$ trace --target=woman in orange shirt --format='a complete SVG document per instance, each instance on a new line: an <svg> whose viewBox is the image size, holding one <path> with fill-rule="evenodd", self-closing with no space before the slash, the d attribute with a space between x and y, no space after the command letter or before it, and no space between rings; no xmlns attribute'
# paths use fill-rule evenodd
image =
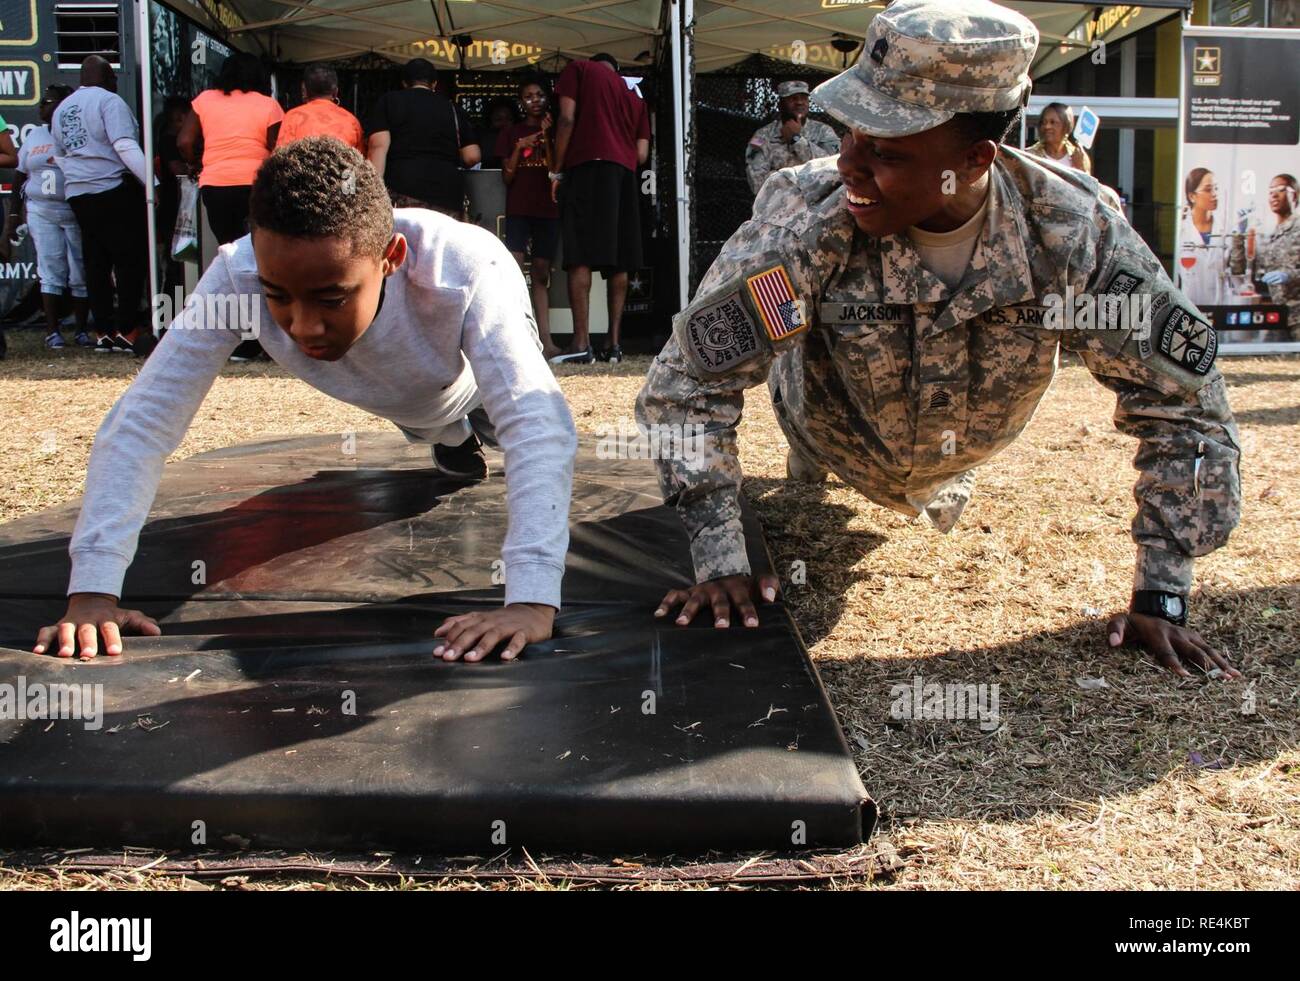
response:
<svg viewBox="0 0 1300 981"><path fill-rule="evenodd" d="M251 185L258 169L274 147L284 112L271 95L267 73L256 56L234 51L221 68L215 87L202 92L191 102L192 111L176 140L182 154L192 165L202 164L198 182L211 229L223 246L245 235Z"/></svg>
<svg viewBox="0 0 1300 981"><path fill-rule="evenodd" d="M356 149L364 156L366 152L366 143L360 122L353 114L338 104L338 77L334 70L324 66L317 65L307 68L301 83L302 103L285 114L277 139L276 147L310 136L331 136Z"/></svg>

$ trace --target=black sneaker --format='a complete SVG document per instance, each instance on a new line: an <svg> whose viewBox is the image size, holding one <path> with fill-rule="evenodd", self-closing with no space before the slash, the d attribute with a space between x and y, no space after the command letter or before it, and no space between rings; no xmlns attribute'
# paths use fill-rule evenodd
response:
<svg viewBox="0 0 1300 981"><path fill-rule="evenodd" d="M615 345L607 349L604 360L611 364L618 364L623 362L623 353L620 346Z"/></svg>
<svg viewBox="0 0 1300 981"><path fill-rule="evenodd" d="M435 467L440 473L458 480L481 480L487 477L488 469L481 443L476 436L472 435L456 448L436 443L432 448L432 457Z"/></svg>
<svg viewBox="0 0 1300 981"><path fill-rule="evenodd" d="M101 336L93 348L94 353L106 354L113 353L115 349L113 342L108 336Z"/></svg>
<svg viewBox="0 0 1300 981"><path fill-rule="evenodd" d="M141 330L136 340L131 346L132 352L136 357L143 358L147 358L157 346L158 341L151 332L145 330Z"/></svg>
<svg viewBox="0 0 1300 981"><path fill-rule="evenodd" d="M110 341L112 353L132 353L133 349L132 342L128 340L120 333L115 333Z"/></svg>
<svg viewBox="0 0 1300 981"><path fill-rule="evenodd" d="M550 363L555 365L566 364L589 364L595 361L594 353L589 346L585 351L573 353L565 353L554 357L550 359Z"/></svg>

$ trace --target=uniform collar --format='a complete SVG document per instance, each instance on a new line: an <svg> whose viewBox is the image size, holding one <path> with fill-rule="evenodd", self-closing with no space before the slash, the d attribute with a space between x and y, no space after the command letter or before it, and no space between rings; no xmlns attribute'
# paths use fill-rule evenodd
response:
<svg viewBox="0 0 1300 981"><path fill-rule="evenodd" d="M1023 199L999 157L990 170L990 197L986 219L969 266L963 279L951 293L937 276L925 269L914 246L906 235L888 236L880 241L883 292L887 302L911 304L949 302L934 324L935 331L950 328L987 310L1033 299L1036 294L1025 245L1027 238Z"/></svg>

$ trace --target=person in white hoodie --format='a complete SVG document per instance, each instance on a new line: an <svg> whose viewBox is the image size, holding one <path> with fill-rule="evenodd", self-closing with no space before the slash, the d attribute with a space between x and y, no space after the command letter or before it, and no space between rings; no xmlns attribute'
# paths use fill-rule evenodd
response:
<svg viewBox="0 0 1300 981"><path fill-rule="evenodd" d="M85 501L70 543L72 563L68 610L59 622L40 628L33 652L86 657L123 652L122 632L161 633L155 621L117 603L164 466L233 349L251 335L287 371L323 392L395 423L411 440L429 443L435 468L458 479L479 480L487 474L479 434L504 450L508 523L502 554L505 578L504 607L450 618L434 630L434 657L478 661L500 647L503 660L516 657L527 643L548 639L561 598L576 435L568 406L544 358L522 272L503 244L490 232L425 209L393 209L380 177L358 152L332 137L310 137L278 149L257 172L250 198L250 234L222 248L137 378L110 411L97 434L89 463Z"/></svg>

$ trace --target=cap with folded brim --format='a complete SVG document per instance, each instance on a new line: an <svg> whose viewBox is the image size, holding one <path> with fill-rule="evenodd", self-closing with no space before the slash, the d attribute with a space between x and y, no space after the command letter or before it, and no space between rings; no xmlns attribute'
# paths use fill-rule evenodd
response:
<svg viewBox="0 0 1300 981"><path fill-rule="evenodd" d="M926 131L946 123L956 115L954 111L938 110L901 101L863 83L853 67L821 84L813 91L813 98L826 112L844 125L872 136L886 138L907 136Z"/></svg>

